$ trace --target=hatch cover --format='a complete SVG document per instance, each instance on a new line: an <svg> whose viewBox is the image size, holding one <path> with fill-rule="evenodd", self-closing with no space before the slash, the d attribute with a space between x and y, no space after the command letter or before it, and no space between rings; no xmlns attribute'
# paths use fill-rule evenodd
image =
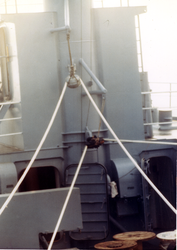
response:
<svg viewBox="0 0 177 250"><path fill-rule="evenodd" d="M108 213L107 190L107 175L106 168L100 164L96 163L92 164L83 164L79 173L75 186L80 188L81 201L81 205L83 224L83 229L79 231L74 231L70 232L71 238L75 240L101 240L107 237L108 231ZM65 171L65 185L68 186L70 185L74 176L77 166L77 164L73 164L68 166Z"/></svg>

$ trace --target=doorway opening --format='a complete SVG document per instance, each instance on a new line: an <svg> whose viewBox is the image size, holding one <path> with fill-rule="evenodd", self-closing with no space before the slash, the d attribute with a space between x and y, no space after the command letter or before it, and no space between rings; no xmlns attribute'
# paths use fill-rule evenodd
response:
<svg viewBox="0 0 177 250"><path fill-rule="evenodd" d="M47 166L43 167L34 167L30 169L27 175L19 188L19 192L31 191L38 190L51 189L59 187L59 173L58 171L55 167L51 166ZM25 170L22 170L19 175L19 179L20 178Z"/></svg>

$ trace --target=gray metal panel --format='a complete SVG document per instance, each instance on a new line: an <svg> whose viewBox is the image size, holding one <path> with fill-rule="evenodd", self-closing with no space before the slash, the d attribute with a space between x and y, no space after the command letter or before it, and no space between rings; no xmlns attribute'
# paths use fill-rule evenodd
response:
<svg viewBox="0 0 177 250"><path fill-rule="evenodd" d="M84 134L78 131L84 131L86 124L90 130L97 130L99 125L99 118L94 108L93 108L91 104L89 109L89 101L87 96L82 96L83 91L81 86L76 89L67 89L63 102L62 110L63 120L63 133L64 131L63 141L69 141L72 143L64 143L70 148L65 153L65 164L66 166L73 163L77 163L79 160L85 138ZM76 72L82 79L86 83L92 79L79 63L79 59L83 58L92 71L97 75L95 66L98 62L95 60L95 56L93 52L94 48L92 15L90 11L91 5L91 0L76 0L72 1L69 1L70 17L70 24L71 28L70 39L71 54L77 70ZM66 32L60 32L52 34L52 35L57 38L58 43L59 57L58 59L59 63L59 76L61 85L62 87L69 72L67 67L69 64L69 55L66 37ZM44 3L45 7L45 11L57 11L57 15L58 23L56 27L62 27L65 25L64 20L64 1L52 0L54 1L45 0ZM94 96L95 100L101 109L101 96ZM95 156L90 154L88 162L95 161ZM90 90L95 90L98 88L94 83L93 86L87 88ZM99 158L101 158L104 164L105 154ZM73 134L69 134L68 132L74 132ZM71 141L78 141L75 143Z"/></svg>
<svg viewBox="0 0 177 250"><path fill-rule="evenodd" d="M15 186L17 182L17 173L16 168L14 163L0 163L0 193L3 194L10 193L13 189Z"/></svg>
<svg viewBox="0 0 177 250"><path fill-rule="evenodd" d="M116 175L118 177L117 181L119 186L119 192L120 198L133 197L141 195L141 175L132 162L127 158L118 158L113 160L112 161L112 171L113 177L114 179Z"/></svg>
<svg viewBox="0 0 177 250"><path fill-rule="evenodd" d="M6 22L11 22L15 24L17 45L18 58L20 81L21 94L22 112L22 117L24 141L25 149L36 148L40 141L46 129L51 117L60 95L59 81L58 78L56 41L54 36L50 33L50 29L55 26L55 13L38 13L28 14L23 14L1 15ZM62 127L60 111L55 120L55 122L51 130L48 138L44 144L44 147L49 147L61 145L61 137Z"/></svg>
<svg viewBox="0 0 177 250"><path fill-rule="evenodd" d="M73 1L69 1L70 9L70 21L71 29L70 40L71 54L75 64L76 64L76 72L82 79L86 83L90 81L90 77L86 71L82 67L79 62L79 58L83 58L88 65L93 71L95 74L95 69L93 66L94 59L93 53L92 28L91 26L92 24L90 12L91 2L90 0L77 0ZM87 124L90 130L94 130L98 129L99 123L99 118L91 104L89 110L89 101L87 96L82 96L83 91L81 86L75 89L67 89L66 94L63 101L62 111L63 117L63 133L71 132L84 131ZM59 74L61 87L65 81L65 80L69 73L67 66L69 65L69 55L67 42L66 37L66 32L59 32L59 34L53 34L53 36L56 36L59 42L59 64L60 70ZM66 151L65 160L65 164L66 166L70 164L79 162L79 161L83 146L83 143L71 143L67 146L72 146ZM63 1L46 1L46 10L54 11L58 10L58 27L62 27L64 24L63 12L64 10ZM84 141L85 138L84 134L76 133L73 135L64 135L63 141ZM101 109L100 101L101 97L93 96ZM98 88L94 85L88 89L93 90ZM88 125L87 122L87 116L88 118Z"/></svg>
<svg viewBox="0 0 177 250"><path fill-rule="evenodd" d="M69 188L63 188L61 189L56 189L37 191L21 193L16 193L13 198L11 202L1 216L0 221L0 248L26 248L30 249L35 248L39 248L39 243L38 234L41 232L53 232L61 210L66 196ZM59 231L63 230L67 231L72 230L79 228L82 228L82 223L80 201L80 194L78 188L74 188L65 213L59 229ZM7 195L0 195L0 207L7 197Z"/></svg>
<svg viewBox="0 0 177 250"><path fill-rule="evenodd" d="M108 90L106 97L106 104L107 118L115 132L121 139L144 139L143 123L142 108L140 80L139 78L137 54L135 26L135 22L134 15L147 11L145 7L134 7L132 8L112 8L94 9L93 12L97 54L99 62L100 74L100 79Z"/></svg>

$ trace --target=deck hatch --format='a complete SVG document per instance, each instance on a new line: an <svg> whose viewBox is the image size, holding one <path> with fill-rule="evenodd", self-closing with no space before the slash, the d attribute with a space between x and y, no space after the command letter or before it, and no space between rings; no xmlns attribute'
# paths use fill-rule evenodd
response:
<svg viewBox="0 0 177 250"><path fill-rule="evenodd" d="M76 181L75 187L80 187L81 203L81 207L83 223L83 228L80 232L76 231L72 231L70 234L71 238L75 240L99 240L103 239L107 236L108 232L108 217L107 194L107 175L105 167L99 164L96 163L92 164L83 164L81 168L80 172ZM74 176L77 166L76 164L72 164L67 167L65 171L65 181L66 187L70 185Z"/></svg>

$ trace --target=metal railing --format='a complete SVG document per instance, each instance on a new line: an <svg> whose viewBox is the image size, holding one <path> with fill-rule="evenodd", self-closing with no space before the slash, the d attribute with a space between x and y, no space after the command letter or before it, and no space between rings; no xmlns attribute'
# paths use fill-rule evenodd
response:
<svg viewBox="0 0 177 250"><path fill-rule="evenodd" d="M23 118L20 116L16 117L12 117L4 118L2 117L0 120L0 124L3 122L9 122L19 120L20 120ZM6 102L1 102L0 105L0 113L2 108L2 107L6 105L9 105L10 108L10 105L15 104L19 104L22 102L18 101L8 101ZM0 134L0 138L3 137L7 137L17 135L21 135L22 133L22 131L18 131L20 132L8 133L4 133ZM0 114L1 116L1 112Z"/></svg>
<svg viewBox="0 0 177 250"><path fill-rule="evenodd" d="M119 5L120 7L123 7L123 6L129 6L129 0L119 0ZM100 2L101 3L102 9L103 7L106 7L104 3L106 2L105 0L101 0L99 1L97 0L97 1L95 1L93 0L94 2ZM115 6L112 6L112 7L115 7ZM107 2L108 2L108 1ZM117 1L118 2L118 1ZM117 4L118 4L118 3Z"/></svg>
<svg viewBox="0 0 177 250"><path fill-rule="evenodd" d="M168 96L167 96L169 99L169 104L167 108L173 109L177 109L177 101L176 102L176 107L174 107L173 103L172 105L173 95L173 94L177 94L177 83L170 83L172 82L166 83L162 83L158 82L156 83L154 82L150 83L152 82L149 83L151 88L152 88L151 95L160 94L168 94ZM155 85L159 85L161 89L165 89L164 85L165 86L166 84L166 90L161 90L160 92L158 87L158 91L153 90L155 86ZM153 100L153 95L152 97L152 102ZM174 98L175 100L175 96ZM177 100L177 97L176 99Z"/></svg>
<svg viewBox="0 0 177 250"><path fill-rule="evenodd" d="M154 83L149 83L152 90L147 92L141 92L142 95L151 95L152 105L151 107L143 107L142 110L155 110L153 109L162 110L172 110L172 119L173 117L177 117L177 83L158 83L152 82ZM173 122L158 122L148 123L144 123L144 126L151 125L160 125L177 124L177 122L173 121L173 118L172 121ZM157 85L159 85L162 90L160 91L156 89L160 89L154 86ZM165 95L163 94L167 94L165 98L160 98L161 95ZM155 99L155 97L154 95L160 96L159 97ZM169 104L168 105L164 105L165 102ZM162 87L165 86L166 84L166 87ZM156 104L153 103L155 102ZM174 97L173 95L174 93Z"/></svg>
<svg viewBox="0 0 177 250"><path fill-rule="evenodd" d="M2 88L0 91L1 92L0 109L0 129L1 133L0 134L0 138L3 137L8 137L16 135L20 135L23 133L20 131L13 131L9 133L6 128L10 127L6 124L9 124L14 121L19 120L21 120L21 118L18 114L18 118L16 115L11 114L10 117L6 115L8 111L12 104L13 105L19 104L22 102L18 101L11 100L11 95L9 77L11 72L9 72L9 58L13 57L14 55L9 54L8 45L8 35L7 37L8 31L9 31L4 22L2 22L0 27L2 44L1 43L0 54L0 73L1 71L0 78L0 84ZM4 3L6 7L6 0ZM2 122L3 123L6 122L3 126ZM7 125L6 127L4 126Z"/></svg>
<svg viewBox="0 0 177 250"><path fill-rule="evenodd" d="M135 3L134 1L128 0L118 0L111 3L111 1L105 0L92 0L93 2L93 4L97 4L98 7L101 8L99 7L105 8L103 7L108 7L109 4L109 7L126 7L133 6L137 5ZM138 7L140 5L138 4L137 4Z"/></svg>
<svg viewBox="0 0 177 250"><path fill-rule="evenodd" d="M0 14L7 14L16 13L37 12L43 12L43 4L42 0L36 0L34 3L34 0L32 4L30 0L21 1L15 0L4 0L0 2ZM37 7L37 10L35 10L35 7Z"/></svg>

